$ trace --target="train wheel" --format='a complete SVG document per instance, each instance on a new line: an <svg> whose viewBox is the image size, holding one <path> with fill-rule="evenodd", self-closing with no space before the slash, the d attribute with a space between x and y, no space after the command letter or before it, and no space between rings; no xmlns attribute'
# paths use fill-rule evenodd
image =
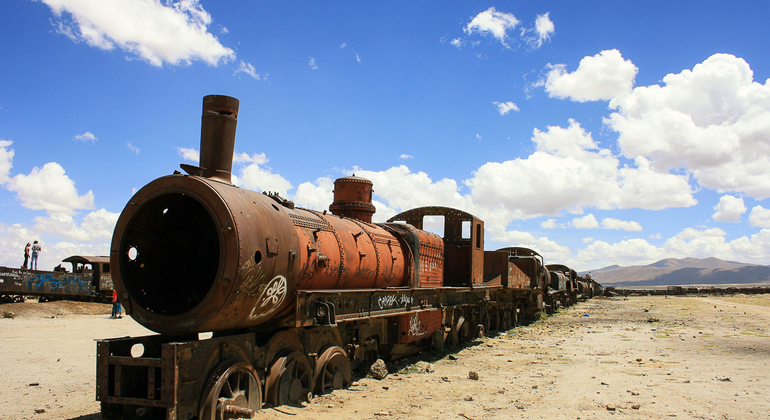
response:
<svg viewBox="0 0 770 420"><path fill-rule="evenodd" d="M352 376L349 361L344 350L337 346L333 346L326 349L316 361L314 378L315 388L315 393L319 395L331 392L331 391L349 386Z"/></svg>
<svg viewBox="0 0 770 420"><path fill-rule="evenodd" d="M450 334L450 341L452 345L459 345L467 343L470 339L470 326L468 321L462 316L460 316L455 323Z"/></svg>
<svg viewBox="0 0 770 420"><path fill-rule="evenodd" d="M203 420L221 420L235 418L254 418L261 406L262 402L261 388L253 367L248 363L229 360L219 364L214 370L208 380L201 399L198 419Z"/></svg>
<svg viewBox="0 0 770 420"><path fill-rule="evenodd" d="M268 402L275 406L288 404L297 405L303 401L309 401L312 397L312 370L307 358L300 351L295 351L284 356L278 357L272 365L269 371L266 382L266 398Z"/></svg>

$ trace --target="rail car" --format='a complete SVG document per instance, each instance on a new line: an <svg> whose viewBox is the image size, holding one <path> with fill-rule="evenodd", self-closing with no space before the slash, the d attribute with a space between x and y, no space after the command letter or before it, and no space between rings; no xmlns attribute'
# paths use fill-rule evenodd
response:
<svg viewBox="0 0 770 420"><path fill-rule="evenodd" d="M300 208L277 194L263 194L239 188L230 181L239 102L235 98L214 95L203 98L200 166L182 165L186 175L179 172L152 181L132 197L117 221L110 252L115 288L127 314L158 334L98 341L96 395L104 419L216 419L253 417L263 405L297 404L320 394L349 385L354 368L380 358L393 359L434 347L463 343L490 330L505 330L544 308L549 276L538 253L521 247L484 251L484 222L466 211L444 207L423 207L404 212L383 223L373 223L372 182L355 176L336 179L330 213ZM443 218L442 236L423 229L427 216Z"/></svg>
<svg viewBox="0 0 770 420"><path fill-rule="evenodd" d="M0 267L0 303L24 302L26 296L36 296L41 302L53 300L77 300L111 302L113 287L109 256L72 256L63 260L63 263L69 263L71 268L69 271L60 264L53 271L33 270L17 268Z"/></svg>
<svg viewBox="0 0 770 420"><path fill-rule="evenodd" d="M577 302L578 295L577 272L562 264L550 264L545 267L550 271L549 296L550 304L555 308L567 306L571 305Z"/></svg>

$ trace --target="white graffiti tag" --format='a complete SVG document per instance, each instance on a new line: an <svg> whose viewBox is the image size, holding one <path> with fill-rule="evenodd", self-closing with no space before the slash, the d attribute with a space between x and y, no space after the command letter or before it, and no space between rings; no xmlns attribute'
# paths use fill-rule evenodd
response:
<svg viewBox="0 0 770 420"><path fill-rule="evenodd" d="M399 307L413 304L413 297L409 295L405 294L399 295L388 295L382 296L378 298L378 304L380 309L390 308L397 306Z"/></svg>
<svg viewBox="0 0 770 420"><path fill-rule="evenodd" d="M255 318L261 318L268 315L280 307L287 295L287 281L285 277L281 275L278 275L269 282L265 288L257 303L252 311L251 316Z"/></svg>
<svg viewBox="0 0 770 420"><path fill-rule="evenodd" d="M421 322L419 318L417 312L411 316L409 326L410 326L409 331L410 336L420 336L426 334L427 329Z"/></svg>

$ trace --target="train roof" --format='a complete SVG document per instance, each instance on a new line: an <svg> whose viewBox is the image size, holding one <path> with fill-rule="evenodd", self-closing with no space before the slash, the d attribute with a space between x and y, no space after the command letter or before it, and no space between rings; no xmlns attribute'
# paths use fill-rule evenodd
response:
<svg viewBox="0 0 770 420"><path fill-rule="evenodd" d="M504 247L506 248L501 248L495 251L505 251L509 252L509 255L514 256L536 256L543 257L539 253L529 248L523 247Z"/></svg>
<svg viewBox="0 0 770 420"><path fill-rule="evenodd" d="M74 255L76 256L71 256L61 261L64 262L79 263L85 263L83 264L92 263L109 263L111 257L107 256L86 256Z"/></svg>

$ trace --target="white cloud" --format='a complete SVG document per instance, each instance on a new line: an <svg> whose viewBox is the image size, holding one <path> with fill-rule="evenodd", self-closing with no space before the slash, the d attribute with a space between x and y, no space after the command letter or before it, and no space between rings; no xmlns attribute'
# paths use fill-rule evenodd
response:
<svg viewBox="0 0 770 420"><path fill-rule="evenodd" d="M493 103L498 109L499 114L501 115L505 115L512 111L518 112L520 110L518 106L514 103L509 101L510 102L493 102Z"/></svg>
<svg viewBox="0 0 770 420"><path fill-rule="evenodd" d="M233 157L233 163L244 163L251 164L262 165L268 162L269 160L264 153L249 155L243 151L241 154L235 153Z"/></svg>
<svg viewBox="0 0 770 420"><path fill-rule="evenodd" d="M243 73L251 77L256 80L261 80L260 74L256 72L255 68L252 64L245 62L242 59L240 62L239 68L234 71L233 75L236 75L240 73Z"/></svg>
<svg viewBox="0 0 770 420"><path fill-rule="evenodd" d="M588 243L592 243L594 240L595 239L591 237L587 237L582 239L582 242L588 244Z"/></svg>
<svg viewBox="0 0 770 420"><path fill-rule="evenodd" d="M718 204L713 208L716 212L711 216L715 221L722 222L740 222L741 215L747 211L747 209L742 198L729 195L726 195L721 197Z"/></svg>
<svg viewBox="0 0 770 420"><path fill-rule="evenodd" d="M399 159L403 159L405 160L414 158L414 156L407 154L401 154L399 157Z"/></svg>
<svg viewBox="0 0 770 420"><path fill-rule="evenodd" d="M9 147L14 143L9 140L0 140L0 184L5 184L9 179L10 171L12 167L12 161L15 154L14 150Z"/></svg>
<svg viewBox="0 0 770 420"><path fill-rule="evenodd" d="M574 219L569 223L574 227L580 229L592 229L599 228L599 224L594 215L593 214L589 214L583 217Z"/></svg>
<svg viewBox="0 0 770 420"><path fill-rule="evenodd" d="M630 231L642 231L642 226L638 222L632 221L624 221L612 218L603 218L601 224L603 229L608 229Z"/></svg>
<svg viewBox="0 0 770 420"><path fill-rule="evenodd" d="M312 70L317 70L318 68L316 64L315 59L314 57L309 57L309 65Z"/></svg>
<svg viewBox="0 0 770 420"><path fill-rule="evenodd" d="M749 224L754 227L766 228L770 228L770 209L766 209L758 205L753 207L751 212L749 216Z"/></svg>
<svg viewBox="0 0 770 420"><path fill-rule="evenodd" d="M592 265L605 266L615 264L626 266L641 264L648 264L670 256L663 249L653 246L643 239L628 239L612 244L603 241L597 240L578 252L578 261L583 265L588 266Z"/></svg>
<svg viewBox="0 0 770 420"><path fill-rule="evenodd" d="M186 148L180 147L176 147L178 154L185 160L195 162L199 162L199 151L196 149Z"/></svg>
<svg viewBox="0 0 770 420"><path fill-rule="evenodd" d="M500 162L490 162L483 165L464 183L470 187L474 203L483 206L493 206L499 204L510 209L517 209L523 217L529 218L544 215L555 215L564 210L580 213L585 206L607 210L634 208L659 209L694 205L693 191L686 175L659 173L653 172L645 158L636 159L636 167L622 166L609 149L600 149L591 136L576 121L570 121L569 128L549 127L545 132L535 129L532 137L537 149L530 157ZM517 180L515 188L511 188L511 180ZM545 196L541 191L549 191Z"/></svg>
<svg viewBox="0 0 770 420"><path fill-rule="evenodd" d="M548 65L551 69L548 73L545 80L541 80L538 85L544 86L550 97L564 99L568 98L573 101L580 102L608 100L631 92L638 69L630 60L624 60L620 52L614 49L602 51L598 55L584 57L580 62L577 70L571 73L567 72L565 64Z"/></svg>
<svg viewBox="0 0 770 420"><path fill-rule="evenodd" d="M743 236L730 241L726 240L726 232L719 228L705 229L685 228L675 236L670 238L660 247L653 246L643 239L631 239L612 244L601 241L596 241L577 253L579 264L585 266L602 266L616 264L627 266L649 264L665 258L683 258L687 257L700 258L716 257L724 260L763 264L767 263L767 256L770 251L770 229L763 229L759 232L750 236Z"/></svg>
<svg viewBox="0 0 770 420"><path fill-rule="evenodd" d="M526 29L521 29L521 35L531 50L540 48L545 41L550 39L551 35L555 33L555 26L551 20L550 21L549 13L537 16L534 28ZM529 36L528 33L533 33L533 36Z"/></svg>
<svg viewBox="0 0 770 420"><path fill-rule="evenodd" d="M106 50L118 48L155 66L161 66L165 63L173 65L187 65L194 61L199 60L216 67L220 62L228 62L236 57L232 49L224 47L207 29L212 19L197 0L182 0L174 3L155 1L131 0L41 0L49 6L58 19L55 23L59 32L78 42L83 41L92 46Z"/></svg>
<svg viewBox="0 0 770 420"><path fill-rule="evenodd" d="M669 74L663 78L663 86L654 85L634 88L632 92L619 95L610 101L609 106L617 110L604 122L619 134L618 142L624 155L628 157L645 156L657 172L681 168L688 170L701 186L721 192L737 192L758 198L770 197L770 130L770 83L760 84L753 81L753 73L746 61L727 54L715 54L691 70L685 70L678 74Z"/></svg>
<svg viewBox="0 0 770 420"><path fill-rule="evenodd" d="M130 141L126 143L126 144L130 151L136 154L138 154L140 153L140 149L132 144Z"/></svg>
<svg viewBox="0 0 770 420"><path fill-rule="evenodd" d="M451 41L450 44L458 48L458 49L462 47L465 43L465 41L460 38L456 38Z"/></svg>
<svg viewBox="0 0 770 420"><path fill-rule="evenodd" d="M29 175L19 174L9 179L6 186L8 190L16 192L24 207L34 210L45 210L50 213L61 213L67 215L73 215L77 209L94 209L94 196L92 191L79 196L74 183L65 173L64 169L58 163L49 162L41 168L34 167Z"/></svg>
<svg viewBox="0 0 770 420"><path fill-rule="evenodd" d="M549 219L541 223L541 227L545 229L554 229L558 227L557 219Z"/></svg>
<svg viewBox="0 0 770 420"><path fill-rule="evenodd" d="M232 180L236 185L257 191L277 192L284 197L288 197L288 191L293 188L292 184L282 176L260 166L268 161L264 153L260 154L249 155L244 153L234 155L234 163L248 163L248 165L242 168L240 172L240 176Z"/></svg>
<svg viewBox="0 0 770 420"><path fill-rule="evenodd" d="M326 210L333 201L334 180L328 177L322 177L313 182L305 182L299 185L293 199L296 205L307 208L318 210Z"/></svg>
<svg viewBox="0 0 770 420"><path fill-rule="evenodd" d="M97 141L97 139L95 135L88 131L82 134L78 135L77 135L73 138L76 140L84 142L89 141L93 143Z"/></svg>
<svg viewBox="0 0 770 420"><path fill-rule="evenodd" d="M470 35L476 32L487 35L491 35L507 48L509 47L505 40L509 38L506 32L510 29L514 29L521 22L512 14L499 12L493 7L490 8L474 17L470 23L463 29L465 33ZM451 43L454 45L454 41Z"/></svg>
<svg viewBox="0 0 770 420"><path fill-rule="evenodd" d="M52 213L45 217L35 217L35 231L44 234L52 234L60 237L83 242L103 242L111 239L114 228L119 216L119 213L110 212L105 209L100 209L89 213L84 217L79 227L77 221L70 215L59 213Z"/></svg>

